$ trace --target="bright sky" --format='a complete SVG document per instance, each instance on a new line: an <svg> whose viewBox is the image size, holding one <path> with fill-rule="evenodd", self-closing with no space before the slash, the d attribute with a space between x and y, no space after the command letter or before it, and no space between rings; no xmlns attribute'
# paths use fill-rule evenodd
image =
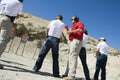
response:
<svg viewBox="0 0 120 80"><path fill-rule="evenodd" d="M87 29L89 33L89 37L90 36L97 39L100 37L105 37L109 45L116 49L120 50L120 16L120 0L24 0L24 5L23 12L29 13L35 16L37 16L44 19L48 20L52 20L56 18L56 16L60 14L61 15L64 17L63 22L70 27L72 26L71 21L72 20L70 20L73 15L77 15L84 24L85 25L85 29Z"/></svg>

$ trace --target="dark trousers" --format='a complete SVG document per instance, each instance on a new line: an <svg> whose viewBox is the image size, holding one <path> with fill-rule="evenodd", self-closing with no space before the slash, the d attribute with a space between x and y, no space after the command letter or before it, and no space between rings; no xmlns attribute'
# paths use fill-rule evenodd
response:
<svg viewBox="0 0 120 80"><path fill-rule="evenodd" d="M94 76L94 80L98 80L100 70L101 68L101 80L106 80L106 66L107 60L107 56L103 54L99 54L97 58L96 66L96 70Z"/></svg>
<svg viewBox="0 0 120 80"><path fill-rule="evenodd" d="M89 71L87 64L86 57L86 49L83 47L82 47L79 54L80 59L82 63L83 68L85 77L86 77L86 80L90 80Z"/></svg>
<svg viewBox="0 0 120 80"><path fill-rule="evenodd" d="M59 52L59 45L60 39L50 36L48 37L47 37L46 41L42 48L40 54L39 52L39 56L35 64L34 69L34 70L38 71L41 67L44 59L46 55L50 49L51 48L52 48L52 52L53 66L53 76L58 76L59 74L59 65L58 61L59 55L58 50Z"/></svg>

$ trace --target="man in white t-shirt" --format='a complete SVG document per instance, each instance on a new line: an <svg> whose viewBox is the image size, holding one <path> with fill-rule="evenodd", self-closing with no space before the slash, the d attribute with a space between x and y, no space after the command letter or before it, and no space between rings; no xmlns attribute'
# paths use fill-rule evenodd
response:
<svg viewBox="0 0 120 80"><path fill-rule="evenodd" d="M97 59L96 64L96 70L94 76L94 80L98 80L100 69L101 71L101 80L106 80L106 66L107 60L107 56L109 52L109 47L106 42L106 39L104 37L100 37L102 38L99 38L99 42L97 46L96 55Z"/></svg>
<svg viewBox="0 0 120 80"><path fill-rule="evenodd" d="M10 40L11 34L10 36L11 32L11 28L14 26L12 26L15 19L19 14L20 13L21 13L23 7L22 2L23 4L23 0L2 0L0 4L0 58L5 49L7 45L7 44ZM4 68L2 67L4 66L0 64L0 69Z"/></svg>
<svg viewBox="0 0 120 80"><path fill-rule="evenodd" d="M42 66L43 61L49 50L52 49L52 55L53 59L52 57L53 61L53 77L60 77L59 72L59 64L58 60L59 56L59 47L60 37L64 28L66 28L65 24L62 22L63 17L60 15L58 15L56 20L53 20L49 23L48 28L49 29L48 36L46 39L46 40L42 48L40 54L39 52L39 56L33 68L33 69L35 72L39 71L39 70Z"/></svg>

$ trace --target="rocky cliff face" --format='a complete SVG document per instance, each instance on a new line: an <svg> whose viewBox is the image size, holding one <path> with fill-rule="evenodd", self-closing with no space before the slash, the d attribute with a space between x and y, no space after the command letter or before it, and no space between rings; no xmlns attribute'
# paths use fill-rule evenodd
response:
<svg viewBox="0 0 120 80"><path fill-rule="evenodd" d="M26 34L27 32L29 36L28 41L30 40L31 42L31 39L34 43L34 40L44 40L46 38L47 34L47 28L46 28L49 23L49 21L44 19L33 16L27 13L23 13L20 18L16 19L15 22L15 23L13 27L15 28L16 35L17 37L21 37L21 36ZM96 47L98 41L95 39L89 36L89 38L87 42L87 52L90 53L95 53ZM64 32L62 34L61 41L62 45L60 45L61 51L67 51L68 43L67 44L68 38L67 40L68 36L66 30L64 30ZM110 49L110 53L114 55L116 55L120 54L120 51L117 50L111 47Z"/></svg>

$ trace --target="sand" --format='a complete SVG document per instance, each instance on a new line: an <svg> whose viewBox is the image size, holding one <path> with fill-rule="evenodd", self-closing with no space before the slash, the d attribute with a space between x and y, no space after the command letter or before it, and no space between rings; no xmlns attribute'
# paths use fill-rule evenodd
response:
<svg viewBox="0 0 120 80"><path fill-rule="evenodd" d="M0 60L0 63L4 65L4 69L0 69L0 80L64 80L61 78L56 78L52 77L52 60L50 59L45 58L43 65L39 72L35 73L32 69L35 63L36 59L30 58L29 58L22 56L10 53L8 53L4 52ZM120 56L110 56L110 54L108 58L107 69L107 80L120 80ZM95 59L94 54L88 54L87 57L88 66L90 71L90 74L91 78L92 78L94 74L96 58ZM84 76L82 66L80 61L78 58L78 65L77 69L76 78L78 80L82 80L83 77L84 79ZM65 62L60 62L60 73L61 75L64 74L65 69L66 65Z"/></svg>
<svg viewBox="0 0 120 80"><path fill-rule="evenodd" d="M40 72L35 73L32 69L35 63L39 53L40 49L36 47L37 42L36 40L32 41L27 41L27 43L21 43L20 46L19 45L20 40L20 38L16 37L14 43L13 42L10 49L10 45L11 41L8 45L5 51L2 55L0 59L0 64L2 64L4 65L4 69L0 69L0 80L64 80L61 78L56 78L52 76L52 66L51 51L48 53L43 63L42 68L38 71ZM120 80L120 55L116 56L108 55L108 60L106 68L106 75L107 79L105 80ZM59 56L60 56L59 61L60 75L64 74L65 72L66 65L68 57L67 50L68 45L66 44L61 43L60 45L60 49ZM87 60L88 65L90 74L90 76L92 79L95 71L95 69L96 57L94 57L94 53L87 52ZM85 79L84 75L83 70L80 59L78 57L78 63L76 75L76 80L85 80L84 77ZM23 49L24 47L25 45L25 49ZM18 45L19 47L18 49Z"/></svg>

